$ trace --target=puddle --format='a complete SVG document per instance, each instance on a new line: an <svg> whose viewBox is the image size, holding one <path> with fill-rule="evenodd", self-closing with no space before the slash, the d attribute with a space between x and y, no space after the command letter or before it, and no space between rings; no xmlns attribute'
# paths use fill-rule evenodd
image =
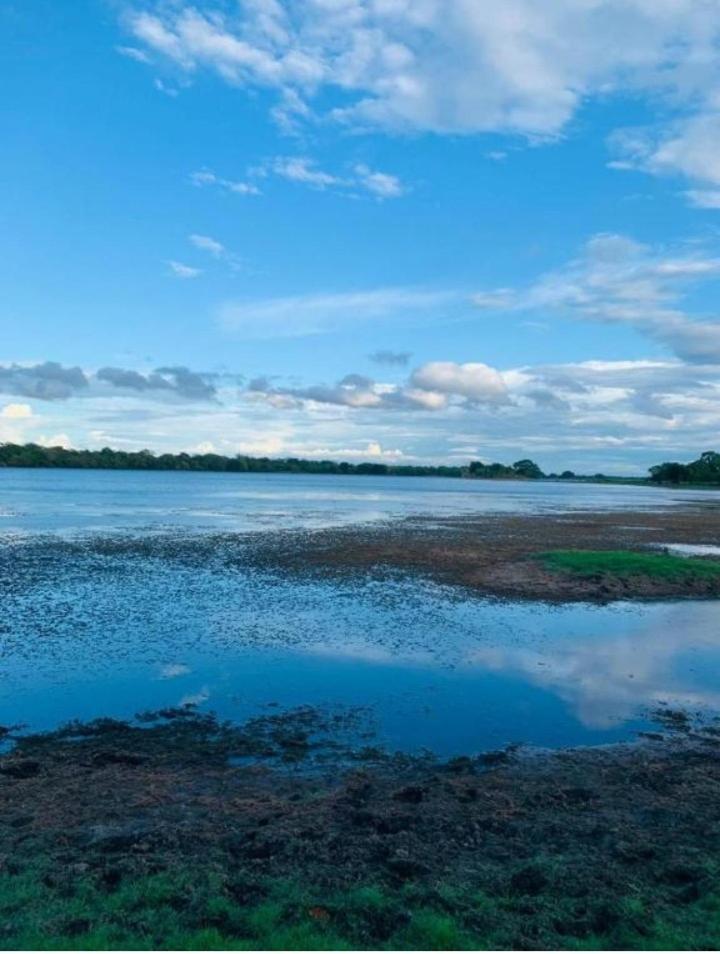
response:
<svg viewBox="0 0 720 954"><path fill-rule="evenodd" d="M685 544L678 543L674 544L656 544L655 547L676 555L692 557L693 556L716 556L720 557L720 546L716 545L702 544Z"/></svg>

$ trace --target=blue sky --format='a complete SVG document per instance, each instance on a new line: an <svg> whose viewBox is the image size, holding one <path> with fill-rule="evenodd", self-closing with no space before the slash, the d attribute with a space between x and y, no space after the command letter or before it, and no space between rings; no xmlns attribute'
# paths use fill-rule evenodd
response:
<svg viewBox="0 0 720 954"><path fill-rule="evenodd" d="M686 457L719 444L720 344L717 302L720 273L720 25L716 3L703 0L548 0L541 16L532 0L246 0L126 3L97 0L10 2L0 8L4 36L2 126L0 439L81 445L416 462L535 458L545 467L634 473L661 459Z"/></svg>

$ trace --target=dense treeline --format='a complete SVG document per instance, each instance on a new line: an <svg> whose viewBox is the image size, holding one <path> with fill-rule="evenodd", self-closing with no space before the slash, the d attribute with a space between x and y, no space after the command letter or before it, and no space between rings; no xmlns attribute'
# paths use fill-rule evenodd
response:
<svg viewBox="0 0 720 954"><path fill-rule="evenodd" d="M631 483L646 482L641 478L611 478L599 473L589 476L578 475L569 470L547 476L534 461L524 458L511 465L473 461L464 466L431 466L366 462L357 463L291 458L273 458L238 455L230 457L212 453L157 454L147 450L132 452L104 448L96 451L6 443L0 445L0 467L65 468L143 470L170 470L245 473L287 473L462 477L484 479L540 479L545 478L584 481L627 482ZM650 481L657 484L720 485L720 454L709 450L690 463L666 462L650 468Z"/></svg>
<svg viewBox="0 0 720 954"><path fill-rule="evenodd" d="M238 473L255 472L271 472L326 474L347 474L534 479L545 476L532 460L521 460L512 465L472 463L467 466L431 466L390 464L366 462L356 463L290 458L277 459L239 455L229 457L213 453L191 454L155 454L148 450L129 452L104 448L100 451L67 449L60 447L46 447L34 444L20 445L8 443L0 445L0 467L33 467L105 469L205 471Z"/></svg>
<svg viewBox="0 0 720 954"><path fill-rule="evenodd" d="M720 485L720 454L713 451L706 451L698 459L686 464L675 462L666 462L650 468L650 477L653 482L657 483L707 485Z"/></svg>

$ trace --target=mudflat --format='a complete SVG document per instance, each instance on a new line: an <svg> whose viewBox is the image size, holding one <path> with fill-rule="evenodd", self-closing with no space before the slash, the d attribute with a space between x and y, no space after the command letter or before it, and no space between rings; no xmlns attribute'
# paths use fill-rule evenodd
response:
<svg viewBox="0 0 720 954"><path fill-rule="evenodd" d="M579 601L606 601L631 598L711 597L720 595L720 575L698 573L658 574L632 570L619 573L605 570L584 574L552 569L541 557L552 551L625 551L660 555L663 547L674 544L720 546L720 501L711 503L691 504L660 511L570 512L556 514L489 515L440 518L416 517L390 523L284 535L280 541L270 544L259 557L288 569L326 573L385 568L419 573L444 583L469 587L483 595L512 599L538 599L556 602Z"/></svg>

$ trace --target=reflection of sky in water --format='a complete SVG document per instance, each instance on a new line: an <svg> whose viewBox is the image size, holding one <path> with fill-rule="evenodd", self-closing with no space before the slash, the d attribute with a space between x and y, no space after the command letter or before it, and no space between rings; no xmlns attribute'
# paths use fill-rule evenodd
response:
<svg viewBox="0 0 720 954"><path fill-rule="evenodd" d="M383 740L394 747L429 747L445 753L481 749L519 740L547 746L623 739L641 724L642 711L662 701L719 710L720 633L716 602L548 606L540 604L508 604L478 599L426 581L403 580L310 582L272 576L218 560L164 559L119 553L102 557L89 541L69 559L64 551L33 544L40 562L32 574L20 574L4 595L0 640L0 723L24 721L40 728L72 717L129 716L143 709L192 702L238 720L257 713L259 706L317 704L372 705Z"/></svg>
<svg viewBox="0 0 720 954"><path fill-rule="evenodd" d="M571 509L657 509L692 499L716 499L711 491L676 491L658 488L552 483L493 482L435 478L354 477L271 474L214 474L210 473L23 470L0 469L0 533L31 533L51 530L103 532L119 528L143 531L175 528L257 530L333 526L420 514L443 516L471 512L554 512Z"/></svg>

